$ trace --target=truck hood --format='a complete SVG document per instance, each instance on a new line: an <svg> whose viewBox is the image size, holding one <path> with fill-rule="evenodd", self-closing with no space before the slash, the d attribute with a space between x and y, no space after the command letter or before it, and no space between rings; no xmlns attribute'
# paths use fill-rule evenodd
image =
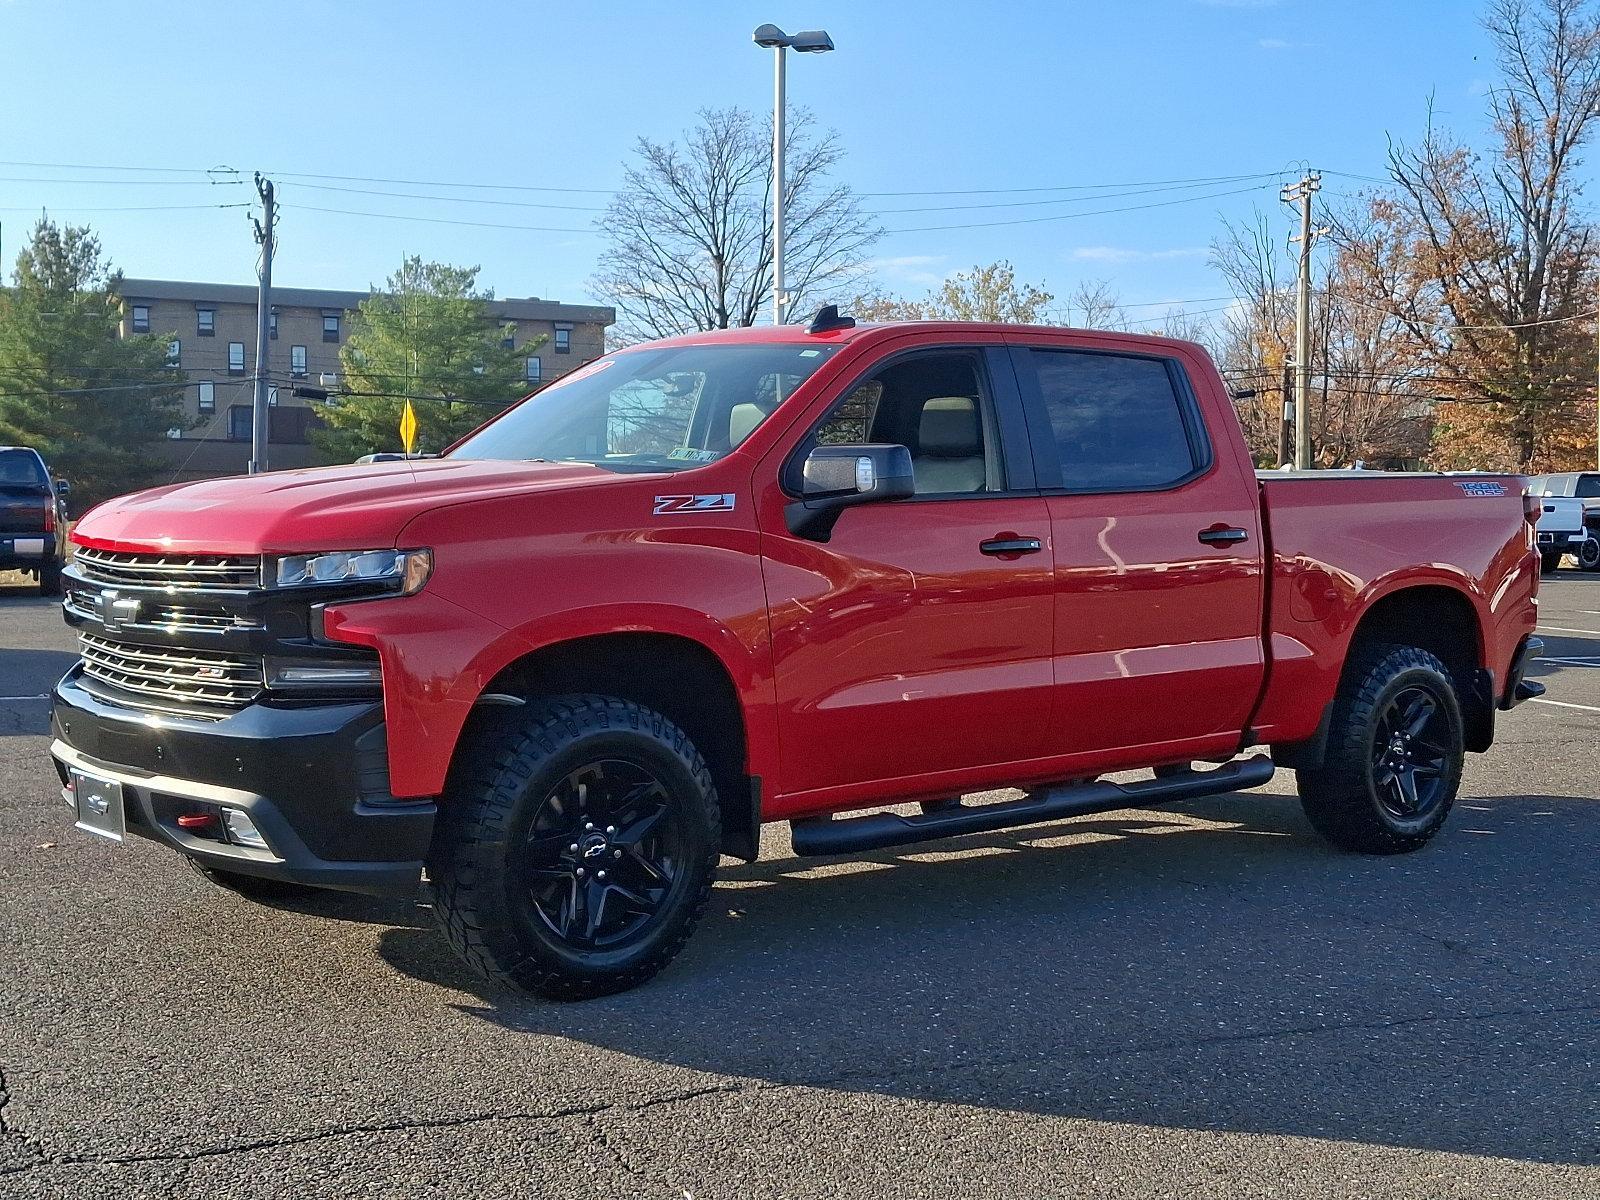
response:
<svg viewBox="0 0 1600 1200"><path fill-rule="evenodd" d="M196 553L237 555L393 547L405 525L417 515L444 505L614 482L621 476L586 464L448 459L350 465L232 477L153 489L110 500L89 511L73 530L73 542L94 548L135 553Z"/></svg>

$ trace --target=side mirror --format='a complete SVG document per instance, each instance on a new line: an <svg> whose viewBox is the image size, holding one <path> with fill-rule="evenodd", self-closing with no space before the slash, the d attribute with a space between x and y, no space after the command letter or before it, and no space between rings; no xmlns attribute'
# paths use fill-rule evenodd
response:
<svg viewBox="0 0 1600 1200"><path fill-rule="evenodd" d="M64 497L70 494L71 488L70 483L64 479L57 478L55 481L55 487L58 495Z"/></svg>
<svg viewBox="0 0 1600 1200"><path fill-rule="evenodd" d="M864 504L909 497L915 492L911 454L905 446L892 444L818 445L809 453L803 468L802 499L790 503L785 510L786 524L795 536L826 543L840 514L847 508Z"/></svg>

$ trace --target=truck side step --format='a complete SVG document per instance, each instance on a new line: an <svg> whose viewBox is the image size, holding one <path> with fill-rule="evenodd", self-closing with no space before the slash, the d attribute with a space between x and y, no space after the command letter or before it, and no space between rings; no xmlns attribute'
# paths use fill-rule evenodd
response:
<svg viewBox="0 0 1600 1200"><path fill-rule="evenodd" d="M843 819L815 818L791 822L793 852L803 856L851 854L935 839L1029 825L1089 814L1162 804L1260 786L1271 779L1275 768L1269 756L1254 756L1205 771L1181 770L1149 780L1124 784L1098 781L1052 787L1019 800L978 806L957 805L909 817L884 812Z"/></svg>

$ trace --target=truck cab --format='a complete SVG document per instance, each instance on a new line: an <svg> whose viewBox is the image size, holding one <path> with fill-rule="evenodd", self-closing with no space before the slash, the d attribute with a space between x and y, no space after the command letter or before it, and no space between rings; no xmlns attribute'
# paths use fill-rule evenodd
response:
<svg viewBox="0 0 1600 1200"><path fill-rule="evenodd" d="M492 421L438 458L210 481L138 494L99 506L79 523L65 609L84 656L55 690L53 756L80 829L155 838L238 891L320 886L409 895L425 869L444 936L484 974L557 998L596 995L641 983L678 953L707 899L721 854L755 857L763 824L787 820L799 854L842 854L1254 786L1291 767L1312 825L1343 848L1382 854L1419 849L1448 816L1465 752L1491 745L1497 712L1541 690L1529 679L1539 562L1523 480L1513 476L1257 475L1216 368L1201 347L1168 338L957 322L861 325L826 309L810 325L702 333L633 347L594 361ZM1002 787L1022 798L978 805L961 797Z"/></svg>

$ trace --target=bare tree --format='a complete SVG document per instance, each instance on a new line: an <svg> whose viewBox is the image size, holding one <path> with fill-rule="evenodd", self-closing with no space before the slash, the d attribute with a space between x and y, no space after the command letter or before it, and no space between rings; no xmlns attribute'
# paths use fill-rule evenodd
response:
<svg viewBox="0 0 1600 1200"><path fill-rule="evenodd" d="M1364 273L1367 301L1383 306L1405 328L1420 364L1436 377L1436 391L1457 400L1443 415L1445 465L1499 466L1528 471L1575 452L1592 434L1592 411L1574 403L1592 360L1592 328L1586 320L1592 279L1593 232L1575 208L1581 152L1600 113L1600 15L1593 0L1494 0L1484 21L1495 48L1500 80L1489 96L1488 109L1498 144L1486 161L1430 126L1418 146L1391 145L1389 167L1394 194L1373 199L1365 237L1340 238Z"/></svg>
<svg viewBox="0 0 1600 1200"><path fill-rule="evenodd" d="M1109 280L1087 280L1079 283L1066 300L1066 323L1079 328L1095 330L1117 330L1125 327L1127 318L1118 295Z"/></svg>
<svg viewBox="0 0 1600 1200"><path fill-rule="evenodd" d="M599 223L607 241L592 288L618 309L617 335L623 342L755 323L770 302L772 281L771 176L771 128L743 110L702 110L698 124L679 143L663 144L640 137L623 185ZM857 279L867 250L882 232L848 187L829 178L844 153L833 133L814 134L810 116L802 110L791 117L787 136L785 274L790 313L801 314L830 292L847 288Z"/></svg>

